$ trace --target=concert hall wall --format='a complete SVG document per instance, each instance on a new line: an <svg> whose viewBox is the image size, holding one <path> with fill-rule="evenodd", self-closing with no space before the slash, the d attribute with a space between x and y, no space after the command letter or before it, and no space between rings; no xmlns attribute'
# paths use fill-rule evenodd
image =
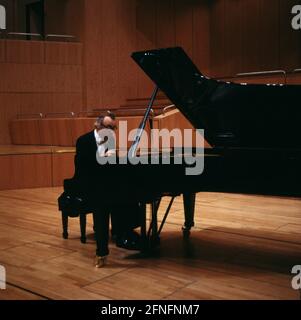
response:
<svg viewBox="0 0 301 320"><path fill-rule="evenodd" d="M301 67L301 30L294 30L291 23L293 16L291 12L294 5L298 4L298 1L292 0L218 0L211 1L210 28L210 76L221 77L233 76L238 73L247 72L274 70L282 69L288 72Z"/></svg>
<svg viewBox="0 0 301 320"><path fill-rule="evenodd" d="M85 10L85 34L84 38L86 73L86 84L85 101L88 109L98 107L117 106L127 98L150 96L154 86L132 61L130 57L131 51L178 45L183 46L196 63L205 73L209 73L209 20L208 1L200 0L196 1L168 0L163 1L137 0L116 0L112 1L106 0L87 0Z"/></svg>
<svg viewBox="0 0 301 320"><path fill-rule="evenodd" d="M130 58L131 51L178 45L184 48L199 68L205 75L223 78L230 77L242 72L282 69L288 71L301 67L301 30L295 31L291 25L293 0L110 0L45 0L45 32L75 35L75 42L35 41L0 39L0 143L10 143L8 125L10 119L21 113L42 113L89 110L97 108L105 109L122 105L127 98L138 98L150 96L153 87L152 83ZM0 0L0 3L7 3L7 28L13 28L17 26L12 9L15 1Z"/></svg>

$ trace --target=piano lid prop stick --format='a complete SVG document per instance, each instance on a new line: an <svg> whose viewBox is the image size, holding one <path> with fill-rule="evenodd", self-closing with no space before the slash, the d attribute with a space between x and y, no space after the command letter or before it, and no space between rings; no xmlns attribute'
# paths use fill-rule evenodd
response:
<svg viewBox="0 0 301 320"><path fill-rule="evenodd" d="M142 121L140 124L136 134L133 142L128 153L128 156L132 158L134 158L136 155L137 150L144 128L145 130L146 123L148 119L151 109L156 98L159 88L156 86L153 92L151 97L147 108Z"/></svg>

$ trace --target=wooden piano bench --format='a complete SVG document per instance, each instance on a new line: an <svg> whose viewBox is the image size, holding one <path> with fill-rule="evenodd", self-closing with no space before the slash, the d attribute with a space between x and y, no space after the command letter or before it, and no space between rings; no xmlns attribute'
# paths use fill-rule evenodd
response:
<svg viewBox="0 0 301 320"><path fill-rule="evenodd" d="M89 212L85 213L81 213L79 214L80 228L81 235L80 239L81 243L86 243L86 216ZM62 223L63 231L62 235L64 239L68 239L69 234L68 233L68 219L70 216L69 214L63 211L62 212ZM94 230L94 227L93 228Z"/></svg>
<svg viewBox="0 0 301 320"><path fill-rule="evenodd" d="M79 217L80 225L80 229L81 235L80 239L82 243L86 243L86 215L92 212L85 203L84 200L65 191L60 196L58 199L59 210L61 211L62 215L62 223L63 231L62 235L64 239L68 239L68 221L69 217Z"/></svg>

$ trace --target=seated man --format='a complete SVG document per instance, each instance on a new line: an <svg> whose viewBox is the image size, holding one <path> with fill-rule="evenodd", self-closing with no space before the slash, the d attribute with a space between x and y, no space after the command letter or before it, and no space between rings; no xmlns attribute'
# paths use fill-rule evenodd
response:
<svg viewBox="0 0 301 320"><path fill-rule="evenodd" d="M99 185L105 188L107 182L102 180L102 170L101 166L97 161L97 157L111 156L115 153L115 149L107 149L106 144L106 140L102 138L100 134L102 129L107 129L112 130L116 129L115 115L109 112L106 116L101 116L96 119L94 130L78 138L76 145L75 168L75 177L79 182L81 188L85 193L87 198L93 209L93 215L96 243L97 247L96 252L95 266L100 267L104 265L109 252L108 244L109 238L109 216L111 212L112 229L112 233L115 237L117 246L128 249L139 250L139 235L132 230L140 225L140 209L137 203L123 205L125 204L108 203L105 198L102 198Z"/></svg>

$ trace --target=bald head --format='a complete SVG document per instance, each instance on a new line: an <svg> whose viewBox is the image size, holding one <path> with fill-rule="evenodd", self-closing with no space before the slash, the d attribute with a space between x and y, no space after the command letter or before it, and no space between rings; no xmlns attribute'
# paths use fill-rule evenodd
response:
<svg viewBox="0 0 301 320"><path fill-rule="evenodd" d="M102 129L112 129L112 130L116 129L116 122L114 114L110 113L109 114L105 116L101 116L96 120L94 125L96 130L98 131Z"/></svg>
<svg viewBox="0 0 301 320"><path fill-rule="evenodd" d="M106 128L114 128L116 125L116 121L109 116L105 116L103 120L103 126Z"/></svg>

